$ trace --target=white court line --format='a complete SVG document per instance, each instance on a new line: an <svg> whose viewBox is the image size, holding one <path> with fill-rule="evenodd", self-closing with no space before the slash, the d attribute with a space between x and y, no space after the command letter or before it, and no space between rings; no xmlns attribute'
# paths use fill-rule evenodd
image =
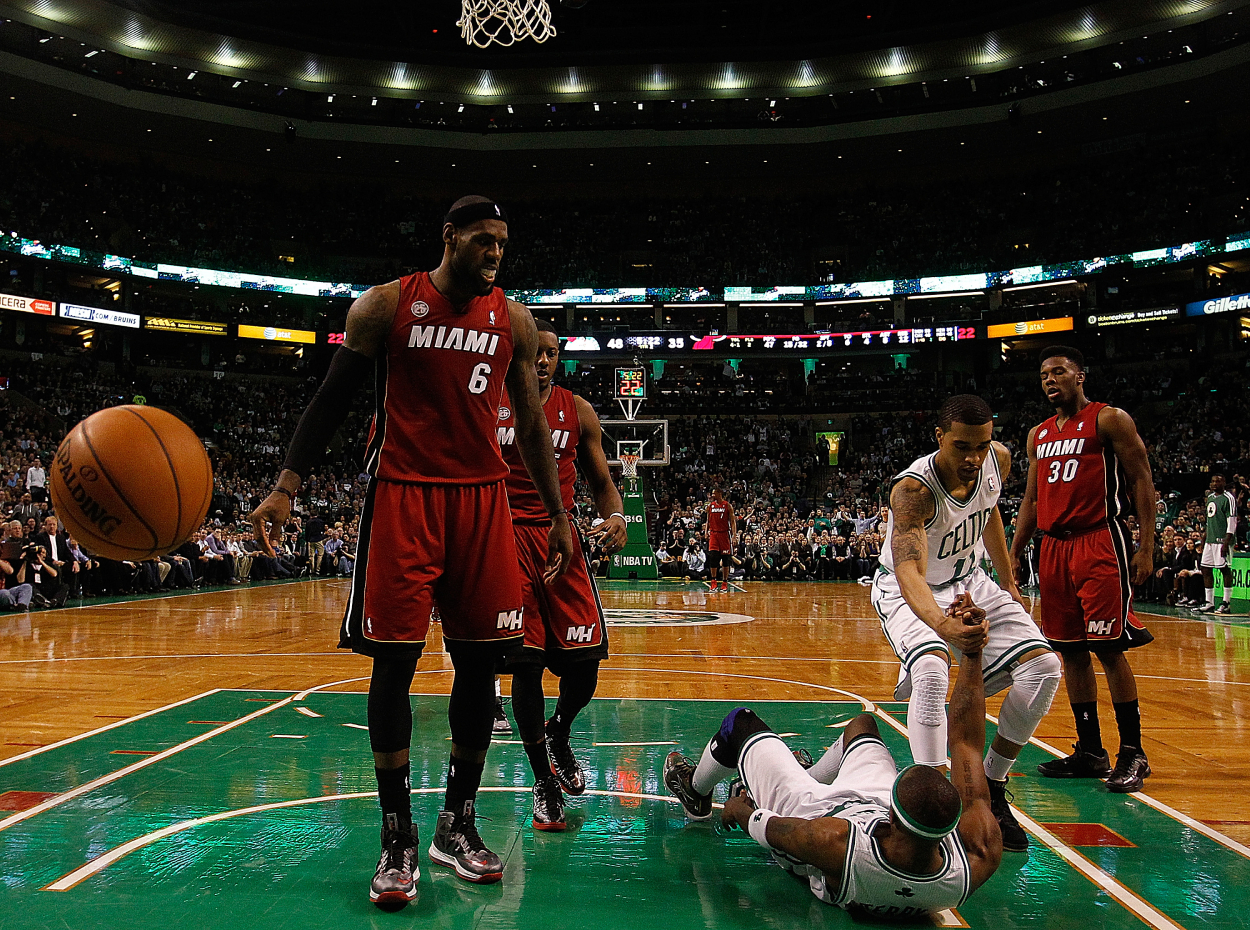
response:
<svg viewBox="0 0 1250 930"><path fill-rule="evenodd" d="M196 701L219 692L224 689L212 689L195 696L151 710L57 742L31 750L27 752L0 760L0 767L20 761L51 750L65 746L86 738L106 732L125 725L182 705Z"/></svg>
<svg viewBox="0 0 1250 930"><path fill-rule="evenodd" d="M67 792L57 795L38 805L0 820L0 831L37 815L120 779L271 712L291 702L292 698L286 698L222 726L217 727L194 738L89 782Z"/></svg>
<svg viewBox="0 0 1250 930"><path fill-rule="evenodd" d="M170 836L199 826L260 812L328 802L374 798L377 792L354 793L306 798L246 807L180 822L129 841L102 854L47 886L43 890L63 892L71 889L85 879L97 873L130 853ZM586 789L585 795L659 801L669 804L680 804L676 797L596 789ZM529 794L533 789L508 786L481 787L478 793L504 793ZM446 789L439 787L411 789L411 794L442 794Z"/></svg>
<svg viewBox="0 0 1250 930"><path fill-rule="evenodd" d="M642 741L638 742L593 742L591 746L600 747L630 747L653 746L678 745L677 741Z"/></svg>
<svg viewBox="0 0 1250 930"><path fill-rule="evenodd" d="M301 740L307 738L306 735L273 734L270 738L283 739Z"/></svg>
<svg viewBox="0 0 1250 930"><path fill-rule="evenodd" d="M860 703L865 712L872 713L876 711L876 704L852 692L830 686L807 682L762 676L691 670L645 668L615 667L614 671L649 672L663 672L667 674L692 675L755 680L794 685L840 694ZM730 699L692 699L693 700L716 700L733 703ZM778 698L777 703L793 703ZM655 700L673 700L673 698L656 698ZM811 703L828 703L815 701Z"/></svg>
<svg viewBox="0 0 1250 930"><path fill-rule="evenodd" d="M1182 926L1174 922L1084 856L1073 849L1013 805L1011 809L1023 827L1093 883L1104 890L1144 922L1158 930L1185 930ZM886 711L878 710L877 715L903 736L907 736L907 729Z"/></svg>
<svg viewBox="0 0 1250 930"><path fill-rule="evenodd" d="M1203 823L1139 791L1128 794L1143 803L1246 858L1250 858L1250 848ZM1059 758L1064 758L1065 754L1056 748L1033 736L1029 742ZM997 719L988 713L986 718L997 724Z"/></svg>
<svg viewBox="0 0 1250 930"><path fill-rule="evenodd" d="M306 707L297 707L296 711L306 716L314 718L322 718L324 715L317 713Z"/></svg>

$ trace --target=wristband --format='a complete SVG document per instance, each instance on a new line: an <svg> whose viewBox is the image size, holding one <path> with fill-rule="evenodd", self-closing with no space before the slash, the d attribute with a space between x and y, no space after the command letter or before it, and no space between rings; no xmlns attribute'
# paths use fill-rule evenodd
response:
<svg viewBox="0 0 1250 930"><path fill-rule="evenodd" d="M614 512L609 515L608 519L615 517L620 517L623 522L627 522L626 518L624 514L620 512Z"/></svg>
<svg viewBox="0 0 1250 930"><path fill-rule="evenodd" d="M293 505L295 502L295 494L287 489L280 487L275 487L273 490L274 493L280 493L286 495Z"/></svg>
<svg viewBox="0 0 1250 930"><path fill-rule="evenodd" d="M568 512L566 508L561 508L553 512L548 513L548 516L553 519L557 516L561 514L567 514Z"/></svg>
<svg viewBox="0 0 1250 930"><path fill-rule="evenodd" d="M768 822L774 817L779 815L769 809L759 808L753 812L748 821L747 831L753 840L765 848L771 850L772 846L768 843L766 835Z"/></svg>

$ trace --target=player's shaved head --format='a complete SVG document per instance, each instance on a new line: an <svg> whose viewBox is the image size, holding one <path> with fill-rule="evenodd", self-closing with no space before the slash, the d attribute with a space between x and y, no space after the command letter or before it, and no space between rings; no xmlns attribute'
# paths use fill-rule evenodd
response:
<svg viewBox="0 0 1250 930"><path fill-rule="evenodd" d="M913 765L905 770L898 779L894 788L894 796L903 816L899 818L906 829L908 820L924 829L935 833L946 832L958 821L962 811L962 804L957 790L938 769L925 765Z"/></svg>
<svg viewBox="0 0 1250 930"><path fill-rule="evenodd" d="M949 432L953 423L960 423L972 426L979 426L993 421L993 413L990 407L981 397L971 394L961 394L950 397L941 407L938 414L938 426L944 431Z"/></svg>
<svg viewBox="0 0 1250 930"><path fill-rule="evenodd" d="M536 329L540 332L546 332L558 335L558 332L554 324L549 321L537 318L534 319Z"/></svg>
<svg viewBox="0 0 1250 930"><path fill-rule="evenodd" d="M480 195L467 195L457 200L450 208L448 212L450 213L463 207L480 203L493 203L493 199Z"/></svg>

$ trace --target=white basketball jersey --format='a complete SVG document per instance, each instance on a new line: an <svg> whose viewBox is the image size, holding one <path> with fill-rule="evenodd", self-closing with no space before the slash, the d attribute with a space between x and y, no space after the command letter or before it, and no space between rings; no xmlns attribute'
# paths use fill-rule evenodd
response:
<svg viewBox="0 0 1250 930"><path fill-rule="evenodd" d="M813 893L823 901L856 913L861 913L880 918L904 918L960 906L969 895L969 863L957 833L948 834L940 843L943 865L934 875L916 876L897 869L886 862L872 834L879 824L890 821L889 811L877 805L855 804L852 809L839 812L836 816L848 822L847 851L841 880L837 887L827 887L824 874L809 876L809 884Z"/></svg>
<svg viewBox="0 0 1250 930"><path fill-rule="evenodd" d="M933 587L944 586L967 578L976 568L982 555L981 537L1001 494L1002 483L997 456L992 447L982 466L976 485L965 501L958 501L947 492L936 470L934 459L937 452L918 459L896 477L895 482L909 476L927 485L934 500L935 514L925 525L928 544L928 558L925 579ZM891 572L895 570L891 546L895 515L891 509L880 558L881 565Z"/></svg>

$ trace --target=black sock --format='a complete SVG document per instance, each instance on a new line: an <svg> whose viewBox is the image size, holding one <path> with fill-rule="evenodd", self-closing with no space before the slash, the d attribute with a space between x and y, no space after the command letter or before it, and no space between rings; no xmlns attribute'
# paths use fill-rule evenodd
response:
<svg viewBox="0 0 1250 930"><path fill-rule="evenodd" d="M545 740L535 743L524 743L524 748L536 781L551 775L550 761L547 752Z"/></svg>
<svg viewBox="0 0 1250 930"><path fill-rule="evenodd" d="M452 754L449 765L444 810L466 815L471 814L484 769L484 762L475 762L457 758Z"/></svg>
<svg viewBox="0 0 1250 930"><path fill-rule="evenodd" d="M599 661L587 661L574 664L562 674L560 682L560 693L554 715L547 721L546 730L550 735L567 740L570 734L571 725L578 713L587 706L595 694L599 665Z"/></svg>
<svg viewBox="0 0 1250 930"><path fill-rule="evenodd" d="M1077 739L1081 749L1089 753L1098 754L1103 750L1097 707L1097 701L1072 703L1072 708L1075 720L1077 733Z"/></svg>
<svg viewBox="0 0 1250 930"><path fill-rule="evenodd" d="M400 826L392 828L401 829L411 821L410 766L407 762L398 768L388 769L375 768L379 801L384 817L393 814L398 815Z"/></svg>
<svg viewBox="0 0 1250 930"><path fill-rule="evenodd" d="M1139 703L1137 699L1128 702L1113 703L1120 738L1121 748L1128 748L1141 749L1141 729Z"/></svg>

